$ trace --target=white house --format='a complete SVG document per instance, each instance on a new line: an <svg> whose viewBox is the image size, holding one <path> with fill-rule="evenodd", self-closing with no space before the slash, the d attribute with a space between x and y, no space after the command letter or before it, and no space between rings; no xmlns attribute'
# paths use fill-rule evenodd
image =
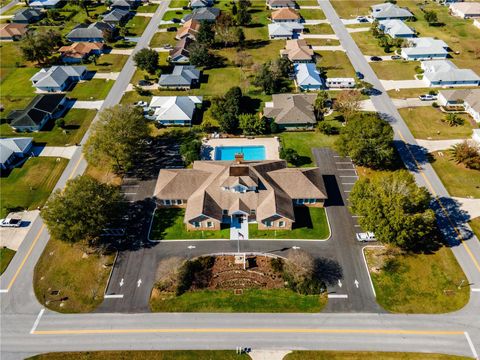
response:
<svg viewBox="0 0 480 360"><path fill-rule="evenodd" d="M327 78L326 81L326 87L329 88L354 88L356 84L355 79L353 78Z"/></svg>
<svg viewBox="0 0 480 360"><path fill-rule="evenodd" d="M313 91L322 89L325 87L324 82L320 75L320 73L316 67L315 63L298 63L294 64L294 68L296 79L295 81L297 86L303 91Z"/></svg>
<svg viewBox="0 0 480 360"><path fill-rule="evenodd" d="M303 32L304 27L303 24L294 22L290 22L286 23L274 23L268 24L269 38L272 39L293 39L297 38L299 34Z"/></svg>
<svg viewBox="0 0 480 360"><path fill-rule="evenodd" d="M27 154L31 148L33 143L33 138L29 137L19 137L17 138L0 138L0 168L4 170L14 167L16 162L20 159L24 158Z"/></svg>
<svg viewBox="0 0 480 360"><path fill-rule="evenodd" d="M49 68L44 68L31 77L31 80L34 87L41 91L54 92L64 91L73 83L83 79L88 72L86 66L53 66Z"/></svg>
<svg viewBox="0 0 480 360"><path fill-rule="evenodd" d="M155 112L151 118L157 121L163 125L172 125L191 126L197 104L202 104L203 97L199 96L154 96L151 100L149 107Z"/></svg>
<svg viewBox="0 0 480 360"><path fill-rule="evenodd" d="M408 9L401 8L394 4L387 2L385 3L379 4L371 6L372 12L372 17L376 20L399 19L404 20L410 18L414 16Z"/></svg>
<svg viewBox="0 0 480 360"><path fill-rule="evenodd" d="M480 89L460 89L458 90L441 90L438 95L438 103L442 106L452 109L457 110L465 110L469 114L470 114L475 121L480 123Z"/></svg>
<svg viewBox="0 0 480 360"><path fill-rule="evenodd" d="M470 18L475 18L480 17L480 2L461 2L457 3L454 3L449 6L449 11L451 15L465 19Z"/></svg>
<svg viewBox="0 0 480 360"><path fill-rule="evenodd" d="M419 38L408 38L409 47L401 48L401 55L404 59L409 60L422 60L445 59L448 57L448 52L449 46L442 40L436 39L429 37L423 37Z"/></svg>
<svg viewBox="0 0 480 360"><path fill-rule="evenodd" d="M431 61L421 61L421 67L424 71L423 80L428 86L480 86L480 78L472 69L460 69L453 63L449 60L433 60Z"/></svg>
<svg viewBox="0 0 480 360"><path fill-rule="evenodd" d="M396 19L390 20L383 20L379 21L378 28L386 34L393 38L408 38L415 37L416 34L415 31L405 24L402 20Z"/></svg>

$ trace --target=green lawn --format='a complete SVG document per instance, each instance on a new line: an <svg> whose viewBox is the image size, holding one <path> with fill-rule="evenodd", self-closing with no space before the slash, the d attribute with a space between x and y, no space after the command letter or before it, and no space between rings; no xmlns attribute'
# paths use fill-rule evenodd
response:
<svg viewBox="0 0 480 360"><path fill-rule="evenodd" d="M423 94L427 94L433 89L431 88L413 88L411 89L400 89L400 91L392 90L387 91L388 95L392 98L399 98L403 99L408 98L419 98L417 97Z"/></svg>
<svg viewBox="0 0 480 360"><path fill-rule="evenodd" d="M77 83L71 92L69 92L67 96L78 100L100 100L105 99L114 83L114 80L95 79L90 80L79 83Z"/></svg>
<svg viewBox="0 0 480 360"><path fill-rule="evenodd" d="M458 310L467 304L469 297L469 290L468 281L463 273L450 248L443 247L433 254L398 255L380 265L379 259L373 254L383 252L385 249L366 249L366 256L370 268L375 267L382 269L378 271L370 271L376 294L377 302L388 311L396 313L444 313ZM461 289L457 288L462 283Z"/></svg>
<svg viewBox="0 0 480 360"><path fill-rule="evenodd" d="M288 148L293 148L302 156L310 158L310 162L305 164L307 166L314 166L314 162L312 152L312 148L317 147L329 147L333 146L336 136L331 136L325 135L316 130L311 132L284 132L278 135L281 141L283 147Z"/></svg>
<svg viewBox="0 0 480 360"><path fill-rule="evenodd" d="M51 238L47 244L35 268L33 281L34 289L38 301L50 309L58 312L67 313L89 312L94 310L103 300L104 291L114 258L114 255L102 255L79 244L74 245ZM59 295L52 295L51 290L60 290ZM60 298L69 298L61 305Z"/></svg>
<svg viewBox="0 0 480 360"><path fill-rule="evenodd" d="M305 32L311 34L334 34L334 32L332 28L329 24L321 23L322 24L310 25L306 25L305 28ZM306 40L309 41L310 39Z"/></svg>
<svg viewBox="0 0 480 360"><path fill-rule="evenodd" d="M185 209L167 208L164 209L157 209L154 215L153 222L150 234L150 239L155 240L166 240L189 239L228 239L230 235L230 228L225 228L221 230L201 231L187 231L183 221L185 213Z"/></svg>
<svg viewBox="0 0 480 360"><path fill-rule="evenodd" d="M150 307L153 312L253 312L259 313L263 312L316 313L321 311L327 303L327 299L325 295L302 295L288 289L274 289L270 290L262 289L249 289L244 291L242 295L235 295L233 291L223 290L210 290L190 291L185 293L178 297L173 295L169 296L162 293L153 292L150 301Z"/></svg>
<svg viewBox="0 0 480 360"><path fill-rule="evenodd" d="M10 262L13 258L16 252L15 251L5 247L1 248L0 249L0 276L6 270Z"/></svg>
<svg viewBox="0 0 480 360"><path fill-rule="evenodd" d="M151 19L150 17L140 16L134 16L126 25L128 32L127 36L132 37L137 37L141 36L148 24Z"/></svg>
<svg viewBox="0 0 480 360"><path fill-rule="evenodd" d="M355 71L348 58L345 52L341 51L320 51L322 52L315 52L322 57L317 62L317 67L320 67L326 70L327 77L355 77Z"/></svg>
<svg viewBox="0 0 480 360"><path fill-rule="evenodd" d="M303 6L318 6L318 1L316 0L296 0L296 2L300 7Z"/></svg>
<svg viewBox="0 0 480 360"><path fill-rule="evenodd" d="M333 39L321 39L309 38L308 40L307 38L307 43L312 46L339 46L340 44L339 40Z"/></svg>
<svg viewBox="0 0 480 360"><path fill-rule="evenodd" d="M22 67L24 68L15 68L7 70L6 76L2 76L1 83L2 91L3 95L7 94L12 97L33 97L35 94L35 89L32 85L30 78L37 73L41 69L35 68ZM2 63L3 61L3 54L2 56Z"/></svg>
<svg viewBox="0 0 480 360"><path fill-rule="evenodd" d="M21 167L13 169L9 175L0 178L1 197L0 201L1 207L1 217L5 216L9 208L33 209L44 204L50 194L68 162L66 159L56 160L56 158L37 157L28 159Z"/></svg>
<svg viewBox="0 0 480 360"><path fill-rule="evenodd" d="M480 217L476 217L478 218L471 219L469 222L469 226L470 225L473 231L479 240L480 240Z"/></svg>
<svg viewBox="0 0 480 360"><path fill-rule="evenodd" d="M378 41L372 34L369 30L368 32L362 32L350 33L350 34L357 45L364 55L370 55L368 56L379 55L385 55L385 52L383 48L379 46ZM393 55L393 52L390 54Z"/></svg>
<svg viewBox="0 0 480 360"><path fill-rule="evenodd" d="M285 356L283 360L368 360L372 359L379 360L416 360L420 359L425 360L472 360L468 357L441 354L429 353L417 353L385 352L343 351L293 351Z"/></svg>
<svg viewBox="0 0 480 360"><path fill-rule="evenodd" d="M414 80L414 78L417 73L416 68L420 66L420 62L414 61L392 61L388 60L388 61L371 62L370 65L380 80Z"/></svg>
<svg viewBox="0 0 480 360"><path fill-rule="evenodd" d="M62 129L56 126L53 120L46 124L42 131L27 133L17 133L7 124L0 124L0 137L33 137L35 142L47 145L48 146L56 146L71 145L76 143L80 143L81 140L96 114L96 110L78 109L70 109L64 117L65 123L65 129Z"/></svg>
<svg viewBox="0 0 480 360"><path fill-rule="evenodd" d="M465 168L465 166L456 163L450 159L450 156L446 150L445 152L442 152L443 156L440 156L438 152L433 153L433 158L432 165L444 185L451 196L458 197L467 197L472 196L475 198L480 198L480 171Z"/></svg>
<svg viewBox="0 0 480 360"><path fill-rule="evenodd" d="M120 72L128 59L128 55L110 54L102 54L97 60L97 64L92 63L87 65L88 70L92 71L105 72Z"/></svg>
<svg viewBox="0 0 480 360"><path fill-rule="evenodd" d="M67 359L78 360L237 360L251 360L247 354L238 355L235 351L231 350L167 350L163 351L113 351L81 352L63 352L49 353L33 356L26 360L63 360Z"/></svg>
<svg viewBox="0 0 480 360"><path fill-rule="evenodd" d="M136 10L137 13L154 13L157 9L159 5L160 4L149 4L147 5L139 6Z"/></svg>
<svg viewBox="0 0 480 360"><path fill-rule="evenodd" d="M174 46L177 40L175 40L175 32L158 32L156 33L155 33L150 43L151 48L152 47L160 47L166 44L170 44L170 45Z"/></svg>
<svg viewBox="0 0 480 360"><path fill-rule="evenodd" d="M182 19L183 17L191 12L190 10L179 10L177 11L167 11L164 15L162 19L162 20L167 21L171 20L175 18L178 19Z"/></svg>
<svg viewBox="0 0 480 360"><path fill-rule="evenodd" d="M342 18L353 18L360 15L365 15L369 14L370 10L370 6L380 3L376 0L332 0L331 2L335 9L338 15Z"/></svg>
<svg viewBox="0 0 480 360"><path fill-rule="evenodd" d="M324 208L315 208L299 207L295 209L295 222L292 230L258 230L258 224L249 224L249 239L303 239L322 240L327 239L330 235L326 212Z"/></svg>
<svg viewBox="0 0 480 360"><path fill-rule="evenodd" d="M169 5L170 8L180 8L186 6L188 6L188 0L171 0L170 4Z"/></svg>
<svg viewBox="0 0 480 360"><path fill-rule="evenodd" d="M472 131L472 126L469 120L469 116L465 114L459 114L458 116L464 119L464 124L459 126L450 126L443 121L445 118L445 114L438 109L429 106L429 107L404 108L398 110L407 124L414 137L418 139L430 139L434 140L455 139L467 138L471 137Z"/></svg>
<svg viewBox="0 0 480 360"><path fill-rule="evenodd" d="M308 20L321 20L325 19L325 16L322 10L320 9L300 9L299 12L303 19Z"/></svg>

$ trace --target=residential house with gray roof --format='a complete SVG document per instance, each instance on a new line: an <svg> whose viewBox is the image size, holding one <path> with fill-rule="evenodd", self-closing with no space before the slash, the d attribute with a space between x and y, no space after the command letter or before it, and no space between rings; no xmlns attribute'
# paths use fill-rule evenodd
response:
<svg viewBox="0 0 480 360"><path fill-rule="evenodd" d="M203 98L200 96L153 96L149 106L154 112L152 119L157 121L163 125L170 125L191 126L197 107L197 105L201 105Z"/></svg>
<svg viewBox="0 0 480 360"><path fill-rule="evenodd" d="M69 88L72 84L84 79L88 72L86 66L53 66L49 68L43 68L30 79L34 87L38 90L48 92L55 92L64 91Z"/></svg>
<svg viewBox="0 0 480 360"><path fill-rule="evenodd" d="M183 66L175 66L171 74L163 74L160 76L159 83L159 88L178 89L190 89L199 85L201 75L201 71L190 65L185 65Z"/></svg>
<svg viewBox="0 0 480 360"><path fill-rule="evenodd" d="M209 22L214 22L220 14L220 9L212 7L201 7L203 8L199 8L195 9L190 13L183 17L182 22L183 23L187 22L188 20L193 19L200 22L204 21Z"/></svg>
<svg viewBox="0 0 480 360"><path fill-rule="evenodd" d="M189 7L193 9L194 9L213 6L213 0L191 0L189 3Z"/></svg>
<svg viewBox="0 0 480 360"><path fill-rule="evenodd" d="M449 60L433 60L431 61L421 61L421 67L424 71L423 76L423 81L429 86L480 86L480 78L472 69L459 69L454 63Z"/></svg>
<svg viewBox="0 0 480 360"><path fill-rule="evenodd" d="M282 23L272 23L268 24L269 39L296 39L302 33L304 29L304 25L300 23L296 22L286 22Z"/></svg>
<svg viewBox="0 0 480 360"><path fill-rule="evenodd" d="M293 0L267 0L266 3L267 7L270 9L276 9L288 7L291 8L296 8L297 6L296 2Z"/></svg>
<svg viewBox="0 0 480 360"><path fill-rule="evenodd" d="M111 11L103 16L102 21L105 23L113 25L117 25L117 24L121 25L126 23L130 17L131 15L130 11L115 8Z"/></svg>
<svg viewBox="0 0 480 360"><path fill-rule="evenodd" d="M449 55L449 46L443 40L437 39L430 37L422 37L418 38L410 38L407 40L409 46L401 49L401 56L406 60L423 60L446 59Z"/></svg>
<svg viewBox="0 0 480 360"><path fill-rule="evenodd" d="M33 8L26 8L19 10L16 12L11 20L13 23L17 23L26 24L34 23L40 20L45 16L43 12L39 9Z"/></svg>
<svg viewBox="0 0 480 360"><path fill-rule="evenodd" d="M29 7L36 8L50 9L62 7L66 2L62 0L32 0L34 1L29 1Z"/></svg>
<svg viewBox="0 0 480 360"><path fill-rule="evenodd" d="M114 36L116 29L114 25L103 22L97 22L89 24L81 24L77 26L65 36L69 41L76 42L105 42L105 39L112 35Z"/></svg>
<svg viewBox="0 0 480 360"><path fill-rule="evenodd" d="M470 114L474 120L478 123L480 123L480 89L460 89L456 90L443 90L439 91L438 97L438 101L440 105L445 107L451 110L463 110Z"/></svg>
<svg viewBox="0 0 480 360"><path fill-rule="evenodd" d="M267 102L263 111L263 116L274 121L281 129L296 129L313 128L317 121L314 112L314 104L317 96L314 94L272 94L272 102Z"/></svg>
<svg viewBox="0 0 480 360"><path fill-rule="evenodd" d="M376 20L380 20L397 19L404 20L415 17L408 9L402 8L396 5L389 2L385 3L379 4L371 6L372 12L372 17Z"/></svg>
<svg viewBox="0 0 480 360"><path fill-rule="evenodd" d="M133 10L139 6L141 2L140 0L112 0L110 6L111 9L119 9L126 10L128 11Z"/></svg>
<svg viewBox="0 0 480 360"><path fill-rule="evenodd" d="M28 155L28 153L32 146L33 142L33 138L29 137L19 137L15 138L0 138L0 169L5 170L10 169L15 166L15 163L24 158Z"/></svg>
<svg viewBox="0 0 480 360"><path fill-rule="evenodd" d="M234 161L194 161L192 169L161 169L159 175L154 193L158 207L185 207L184 222L187 230L219 230L222 226L241 221L246 222L257 222L259 230L290 230L294 226L298 207L322 207L327 198L324 181L318 168L289 168L285 160L245 161L242 154L237 154Z"/></svg>
<svg viewBox="0 0 480 360"><path fill-rule="evenodd" d="M401 20L397 19L393 19L391 20L383 20L379 21L378 28L386 34L393 38L410 38L416 36L416 32Z"/></svg>

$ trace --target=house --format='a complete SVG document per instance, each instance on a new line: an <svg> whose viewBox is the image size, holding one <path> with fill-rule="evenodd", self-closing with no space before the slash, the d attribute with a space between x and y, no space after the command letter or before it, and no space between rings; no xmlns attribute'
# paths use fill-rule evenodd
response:
<svg viewBox="0 0 480 360"><path fill-rule="evenodd" d="M219 230L222 224L229 224L239 222L257 222L259 230L290 230L295 222L295 207L322 207L327 197L322 176L318 168L289 168L285 160L243 161L243 154L237 154L234 161L194 161L192 169L161 169L159 175L154 193L158 208L185 207L184 222L187 230Z"/></svg>
<svg viewBox="0 0 480 360"><path fill-rule="evenodd" d="M461 89L457 90L443 90L439 91L438 98L438 103L446 108L450 110L463 110L470 114L476 122L480 123L480 89Z"/></svg>
<svg viewBox="0 0 480 360"><path fill-rule="evenodd" d="M189 63L189 54L188 47L195 41L188 37L184 37L184 38L177 42L177 43L173 49L169 51L169 58L168 60L172 63L184 64Z"/></svg>
<svg viewBox="0 0 480 360"><path fill-rule="evenodd" d="M35 0L29 2L29 7L34 8L38 8L49 9L61 7L64 5L64 1L60 0Z"/></svg>
<svg viewBox="0 0 480 360"><path fill-rule="evenodd" d="M295 63L306 62L310 62L314 61L314 52L312 48L307 44L306 40L302 39L303 40L287 40L286 43L285 49L281 50L280 53L282 57L288 58L291 62Z"/></svg>
<svg viewBox="0 0 480 360"><path fill-rule="evenodd" d="M323 79L321 77L319 72L314 63L298 63L294 65L295 79L296 84L301 90L306 91L315 90L319 90L325 87Z"/></svg>
<svg viewBox="0 0 480 360"><path fill-rule="evenodd" d="M478 28L480 29L480 19L474 19L473 25Z"/></svg>
<svg viewBox="0 0 480 360"><path fill-rule="evenodd" d="M149 106L154 112L152 119L157 121L163 125L172 125L191 126L197 105L202 103L203 98L200 96L153 96Z"/></svg>
<svg viewBox="0 0 480 360"><path fill-rule="evenodd" d="M105 15L103 16L102 21L105 23L113 25L120 24L124 24L127 22L131 15L130 11L116 8L111 11Z"/></svg>
<svg viewBox="0 0 480 360"><path fill-rule="evenodd" d="M65 63L79 63L87 59L92 55L99 55L103 52L104 48L104 44L100 42L78 42L72 44L68 46L63 46L58 50L61 54L62 61Z"/></svg>
<svg viewBox="0 0 480 360"><path fill-rule="evenodd" d="M271 19L273 23L294 22L301 22L302 18L301 17L297 11L289 7L284 7L286 8L281 8L272 12L271 15Z"/></svg>
<svg viewBox="0 0 480 360"><path fill-rule="evenodd" d="M67 89L70 85L83 79L87 73L87 68L84 66L53 66L49 68L43 68L30 79L34 87L41 91L54 92L63 91Z"/></svg>
<svg viewBox="0 0 480 360"><path fill-rule="evenodd" d="M267 7L271 9L277 9L289 7L290 8L296 8L297 6L296 2L293 0L267 0L266 3Z"/></svg>
<svg viewBox="0 0 480 360"><path fill-rule="evenodd" d="M449 47L443 40L436 39L429 37L422 37L420 38L412 38L408 39L409 47L401 48L401 55L404 59L409 60L423 60L442 59L446 59L449 55L448 51Z"/></svg>
<svg viewBox="0 0 480 360"><path fill-rule="evenodd" d="M457 2L461 2L465 0L435 0L435 2L439 3L441 5L448 6L453 3Z"/></svg>
<svg viewBox="0 0 480 360"><path fill-rule="evenodd" d="M303 24L295 22L290 22L286 23L276 23L268 24L269 38L272 39L292 39L297 38L299 34L303 32L304 27Z"/></svg>
<svg viewBox="0 0 480 360"><path fill-rule="evenodd" d="M220 14L220 9L211 7L201 7L203 8L198 8L193 10L190 14L188 14L182 19L182 23L184 23L192 19L200 22L204 21L209 22L214 22Z"/></svg>
<svg viewBox="0 0 480 360"><path fill-rule="evenodd" d="M110 5L110 9L117 9L126 10L128 11L133 10L140 5L141 1L139 0L112 0Z"/></svg>
<svg viewBox="0 0 480 360"><path fill-rule="evenodd" d="M193 9L201 8L205 7L209 7L213 5L213 0L191 0L189 4L189 7Z"/></svg>
<svg viewBox="0 0 480 360"><path fill-rule="evenodd" d="M201 71L196 69L194 66L187 65L189 66L175 66L173 70L172 74L161 74L159 81L159 88L180 89L190 89L196 86L200 83Z"/></svg>
<svg viewBox="0 0 480 360"><path fill-rule="evenodd" d="M43 94L35 97L24 110L13 110L8 116L9 123L11 127L20 132L27 132L38 131L42 129L48 121L62 116L66 108L65 105L67 99L64 94Z"/></svg>
<svg viewBox="0 0 480 360"><path fill-rule="evenodd" d="M0 169L5 170L9 169L14 167L16 161L17 161L28 156L28 153L32 146L33 142L33 138L29 137L19 137L15 138L0 138Z"/></svg>
<svg viewBox="0 0 480 360"><path fill-rule="evenodd" d="M313 94L272 94L272 102L267 102L263 111L263 116L274 121L281 129L296 129L313 128L317 121L314 112L314 104L317 96Z"/></svg>
<svg viewBox="0 0 480 360"><path fill-rule="evenodd" d="M416 36L415 31L405 24L402 20L396 19L390 20L383 20L379 21L378 28L386 34L393 38L411 38Z"/></svg>
<svg viewBox="0 0 480 360"><path fill-rule="evenodd" d="M183 24L183 26L179 28L176 34L175 39L180 40L186 37L190 37L191 39L195 40L201 25L201 23L200 22L193 19L189 20Z"/></svg>
<svg viewBox="0 0 480 360"><path fill-rule="evenodd" d="M475 72L470 69L459 69L455 64L448 60L434 60L430 61L421 61L421 67L424 71L423 76L423 81L429 86L480 86L480 77Z"/></svg>
<svg viewBox="0 0 480 360"><path fill-rule="evenodd" d="M97 22L89 24L81 24L77 26L71 31L66 36L69 41L74 42L105 42L105 38L107 38L115 33L115 26L108 24L104 22Z"/></svg>
<svg viewBox="0 0 480 360"><path fill-rule="evenodd" d="M4 24L0 24L0 40L5 41L18 41L28 32L27 25L23 24L8 23Z"/></svg>
<svg viewBox="0 0 480 360"><path fill-rule="evenodd" d="M371 6L372 12L372 16L375 20L379 20L397 19L404 20L415 17L408 9L401 8L396 5L389 2L385 3L379 4Z"/></svg>
<svg viewBox="0 0 480 360"><path fill-rule="evenodd" d="M465 19L470 18L476 18L480 17L480 2L461 2L457 3L454 3L449 6L449 11L451 15Z"/></svg>
<svg viewBox="0 0 480 360"><path fill-rule="evenodd" d="M11 20L13 23L28 24L33 23L38 21L44 17L44 13L41 10L33 8L25 8L16 12Z"/></svg>
<svg viewBox="0 0 480 360"><path fill-rule="evenodd" d="M356 84L356 82L354 78L327 78L326 81L326 87L329 88L355 88Z"/></svg>

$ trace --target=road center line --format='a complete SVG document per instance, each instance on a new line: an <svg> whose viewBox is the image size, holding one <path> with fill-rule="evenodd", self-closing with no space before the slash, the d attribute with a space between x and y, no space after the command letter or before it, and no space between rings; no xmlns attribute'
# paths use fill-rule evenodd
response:
<svg viewBox="0 0 480 360"><path fill-rule="evenodd" d="M425 330L412 330L390 329L322 329L300 328L151 328L149 329L90 329L68 330L44 330L34 331L33 334L40 335L68 335L91 334L120 334L143 333L234 333L312 333L335 334L372 334L395 335L446 335L450 336L457 335L464 335L466 332L459 331Z"/></svg>
<svg viewBox="0 0 480 360"><path fill-rule="evenodd" d="M39 313L34 323L30 332L30 334L34 334L42 316L45 310L45 308L42 308Z"/></svg>
<svg viewBox="0 0 480 360"><path fill-rule="evenodd" d="M473 343L468 333L469 332L465 332L464 334L466 338L469 345L471 351L474 358L474 359L478 359L478 355L475 348Z"/></svg>

